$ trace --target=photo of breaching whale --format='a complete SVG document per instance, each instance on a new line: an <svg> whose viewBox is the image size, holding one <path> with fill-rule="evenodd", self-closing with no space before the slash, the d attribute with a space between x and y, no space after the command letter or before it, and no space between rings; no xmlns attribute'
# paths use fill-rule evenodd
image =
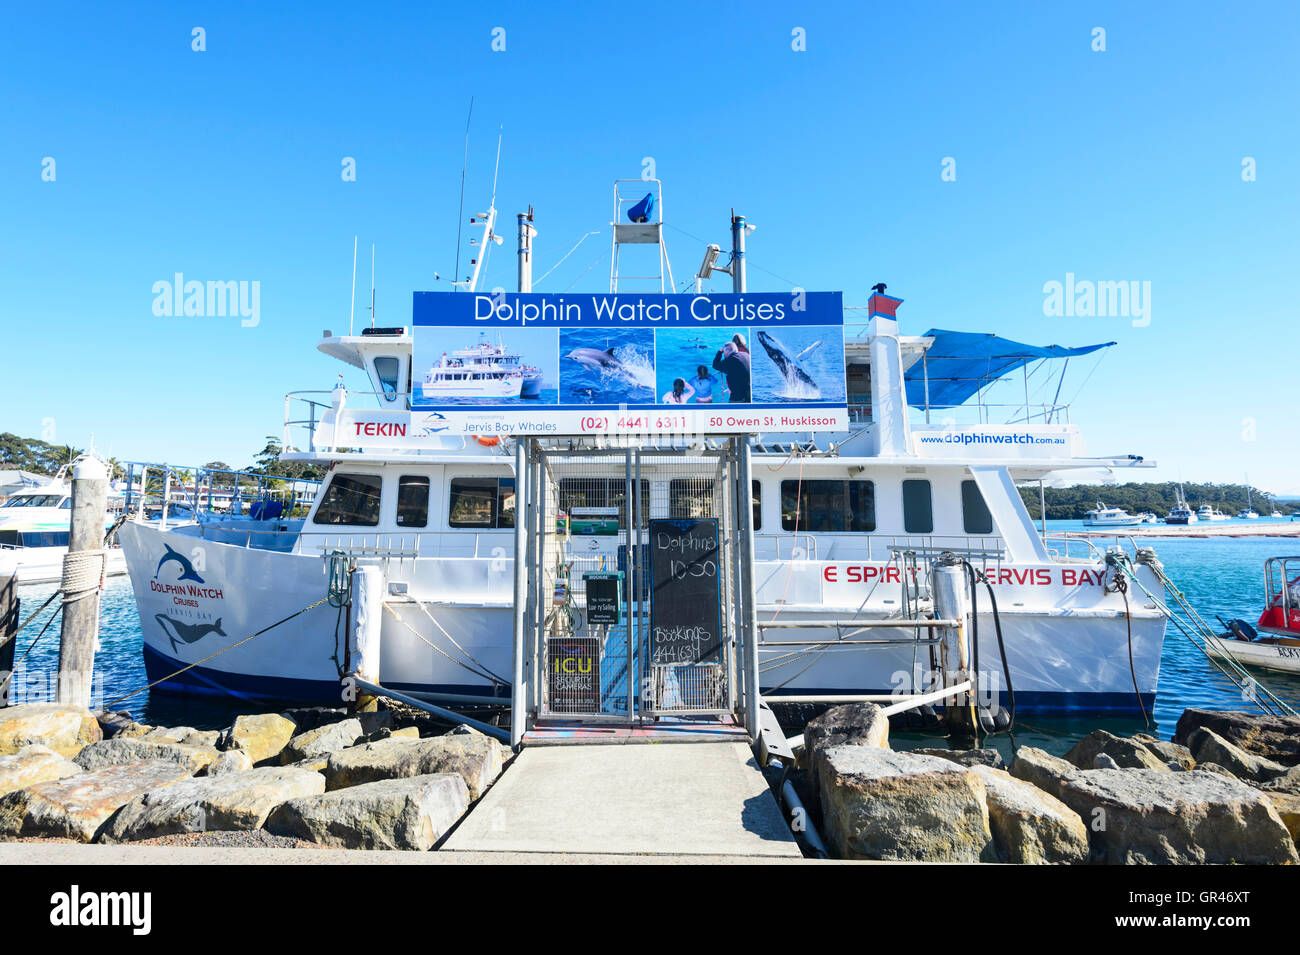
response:
<svg viewBox="0 0 1300 955"><path fill-rule="evenodd" d="M754 402L827 401L844 401L843 330L833 326L789 326L781 328L779 336L770 331L759 329L753 334L758 346L752 350Z"/></svg>
<svg viewBox="0 0 1300 955"><path fill-rule="evenodd" d="M655 346L653 329L573 329L560 331L560 404L649 404L655 401Z"/></svg>
<svg viewBox="0 0 1300 955"><path fill-rule="evenodd" d="M153 616L162 628L164 633L169 638L174 652L178 649L178 640L185 644L192 644L206 636L213 633L223 637L228 635L222 630L222 621L220 617L214 624L188 624L163 614L159 613Z"/></svg>

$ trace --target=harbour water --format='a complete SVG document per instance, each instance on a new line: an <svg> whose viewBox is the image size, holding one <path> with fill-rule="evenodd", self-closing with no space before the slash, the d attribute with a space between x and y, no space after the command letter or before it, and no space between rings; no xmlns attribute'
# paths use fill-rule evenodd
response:
<svg viewBox="0 0 1300 955"><path fill-rule="evenodd" d="M155 724L221 728L237 713L265 709L267 705L229 700L211 700L143 690L147 683L141 653L141 630L137 609L127 577L110 578L102 597L101 647L96 656L96 703L130 711L137 719ZM1169 574L1204 618L1213 624L1236 617L1255 622L1263 601L1262 565L1266 558L1296 551L1298 542L1285 538L1167 539L1145 541L1138 535L1137 543L1154 545ZM1185 707L1252 710L1239 692L1171 625L1165 640L1152 732L1167 739ZM1037 719L1016 721L1015 742L1063 753L1078 738L1099 727L1124 735L1146 730L1140 719L1121 720L1084 717L1070 720ZM32 702L48 698L58 663L58 624L56 620L16 671L14 702ZM1300 678L1253 669L1259 682L1294 705L1300 705ZM24 617L32 612L57 588L53 584L22 587L20 594ZM931 734L897 733L897 748L940 745ZM20 634L17 655L22 657L55 605ZM1049 522L1049 533L1078 529L1078 522ZM1009 755L1009 743L1004 736L994 742Z"/></svg>

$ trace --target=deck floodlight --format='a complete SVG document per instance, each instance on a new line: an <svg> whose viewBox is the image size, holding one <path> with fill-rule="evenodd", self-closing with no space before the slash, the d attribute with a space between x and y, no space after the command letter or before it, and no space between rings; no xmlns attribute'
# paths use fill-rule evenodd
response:
<svg viewBox="0 0 1300 955"><path fill-rule="evenodd" d="M704 279L709 277L715 269L715 265L720 252L720 246L716 244L709 244L706 249L702 263L697 274L699 278Z"/></svg>

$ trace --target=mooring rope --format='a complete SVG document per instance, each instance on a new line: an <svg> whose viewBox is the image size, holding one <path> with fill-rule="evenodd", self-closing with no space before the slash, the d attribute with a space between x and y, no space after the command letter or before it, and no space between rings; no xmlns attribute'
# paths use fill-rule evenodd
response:
<svg viewBox="0 0 1300 955"><path fill-rule="evenodd" d="M430 648L443 656L452 663L479 677L495 684L499 683L507 688L511 685L508 681L504 681L489 671L477 669L453 657L444 650L431 642L422 634L405 620L385 602L383 605L383 609Z"/></svg>
<svg viewBox="0 0 1300 955"><path fill-rule="evenodd" d="M108 551L103 548L66 553L63 557L61 591L64 605L79 601L99 592L103 587L106 570Z"/></svg>
<svg viewBox="0 0 1300 955"><path fill-rule="evenodd" d="M115 699L105 705L103 709L108 710L120 703L173 678L242 645L280 625L327 602L329 598L325 596L304 608L286 617L233 644L229 645L162 678Z"/></svg>

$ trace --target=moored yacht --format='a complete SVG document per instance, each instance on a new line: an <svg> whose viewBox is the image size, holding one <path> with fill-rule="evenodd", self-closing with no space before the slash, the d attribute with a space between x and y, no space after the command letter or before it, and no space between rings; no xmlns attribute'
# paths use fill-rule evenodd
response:
<svg viewBox="0 0 1300 955"><path fill-rule="evenodd" d="M880 291L869 302L870 321L847 326L842 359L848 387L849 429L834 433L763 429L752 437L753 584L760 624L792 619L830 627L896 619L931 603L928 568L941 555L956 555L981 579L973 645L988 670L1002 643L1020 712L1149 712L1156 692L1165 622L1155 608L1114 591L1105 554L1086 540L1059 541L1039 535L1016 487L1078 469L1150 467L1136 455L1089 456L1065 406L989 405L989 387L1032 362L1085 354L1098 348L1037 347L981 334L932 329L921 335L902 335L896 314L901 301ZM339 560L384 568L380 682L395 690L508 698L514 652L515 457L513 437L452 435L437 418L411 409L412 334L399 327L357 336L324 336L317 348L367 372L373 391L294 393L287 398L282 459L328 466L328 476L306 516L254 529L217 520L166 530L131 521L119 529L140 611L149 680L173 677L156 689L280 699L338 700L344 667L337 635L344 613L338 603L321 603ZM557 474L548 494L565 527L555 559L561 579L576 566L617 574L629 561L629 530L657 519L697 517L721 489L653 463L626 478L620 453L616 470L594 462L580 473ZM797 630L770 630L758 647L764 694L908 692L922 689L931 644L919 639L871 648L810 644L791 650ZM687 436L669 444L686 456L709 440ZM585 604L565 604L572 626L584 632ZM604 449L606 437L568 439L570 447ZM630 220L640 236L656 234L644 217ZM1147 567L1137 565L1146 587L1159 586ZM993 688L1005 704L1009 690L998 677ZM996 613L985 596L984 580L997 596ZM240 641L278 621L278 626L252 641ZM174 672L223 650L220 654L174 677Z"/></svg>
<svg viewBox="0 0 1300 955"><path fill-rule="evenodd" d="M1103 503L1099 501L1095 508L1086 511L1086 518L1083 523L1088 526L1133 526L1143 523L1143 515L1134 515L1119 507L1108 507Z"/></svg>
<svg viewBox="0 0 1300 955"><path fill-rule="evenodd" d="M1230 520L1230 515L1218 510L1213 504L1203 504L1197 510L1197 517L1199 521L1213 522Z"/></svg>
<svg viewBox="0 0 1300 955"><path fill-rule="evenodd" d="M48 483L20 488L12 493L0 506L0 548L14 559L18 584L46 583L61 580L63 560L68 548L72 510L71 487L64 468ZM122 552L111 545L106 552L105 575L119 575L126 572L126 564ZM120 498L110 498L108 528L120 507Z"/></svg>

